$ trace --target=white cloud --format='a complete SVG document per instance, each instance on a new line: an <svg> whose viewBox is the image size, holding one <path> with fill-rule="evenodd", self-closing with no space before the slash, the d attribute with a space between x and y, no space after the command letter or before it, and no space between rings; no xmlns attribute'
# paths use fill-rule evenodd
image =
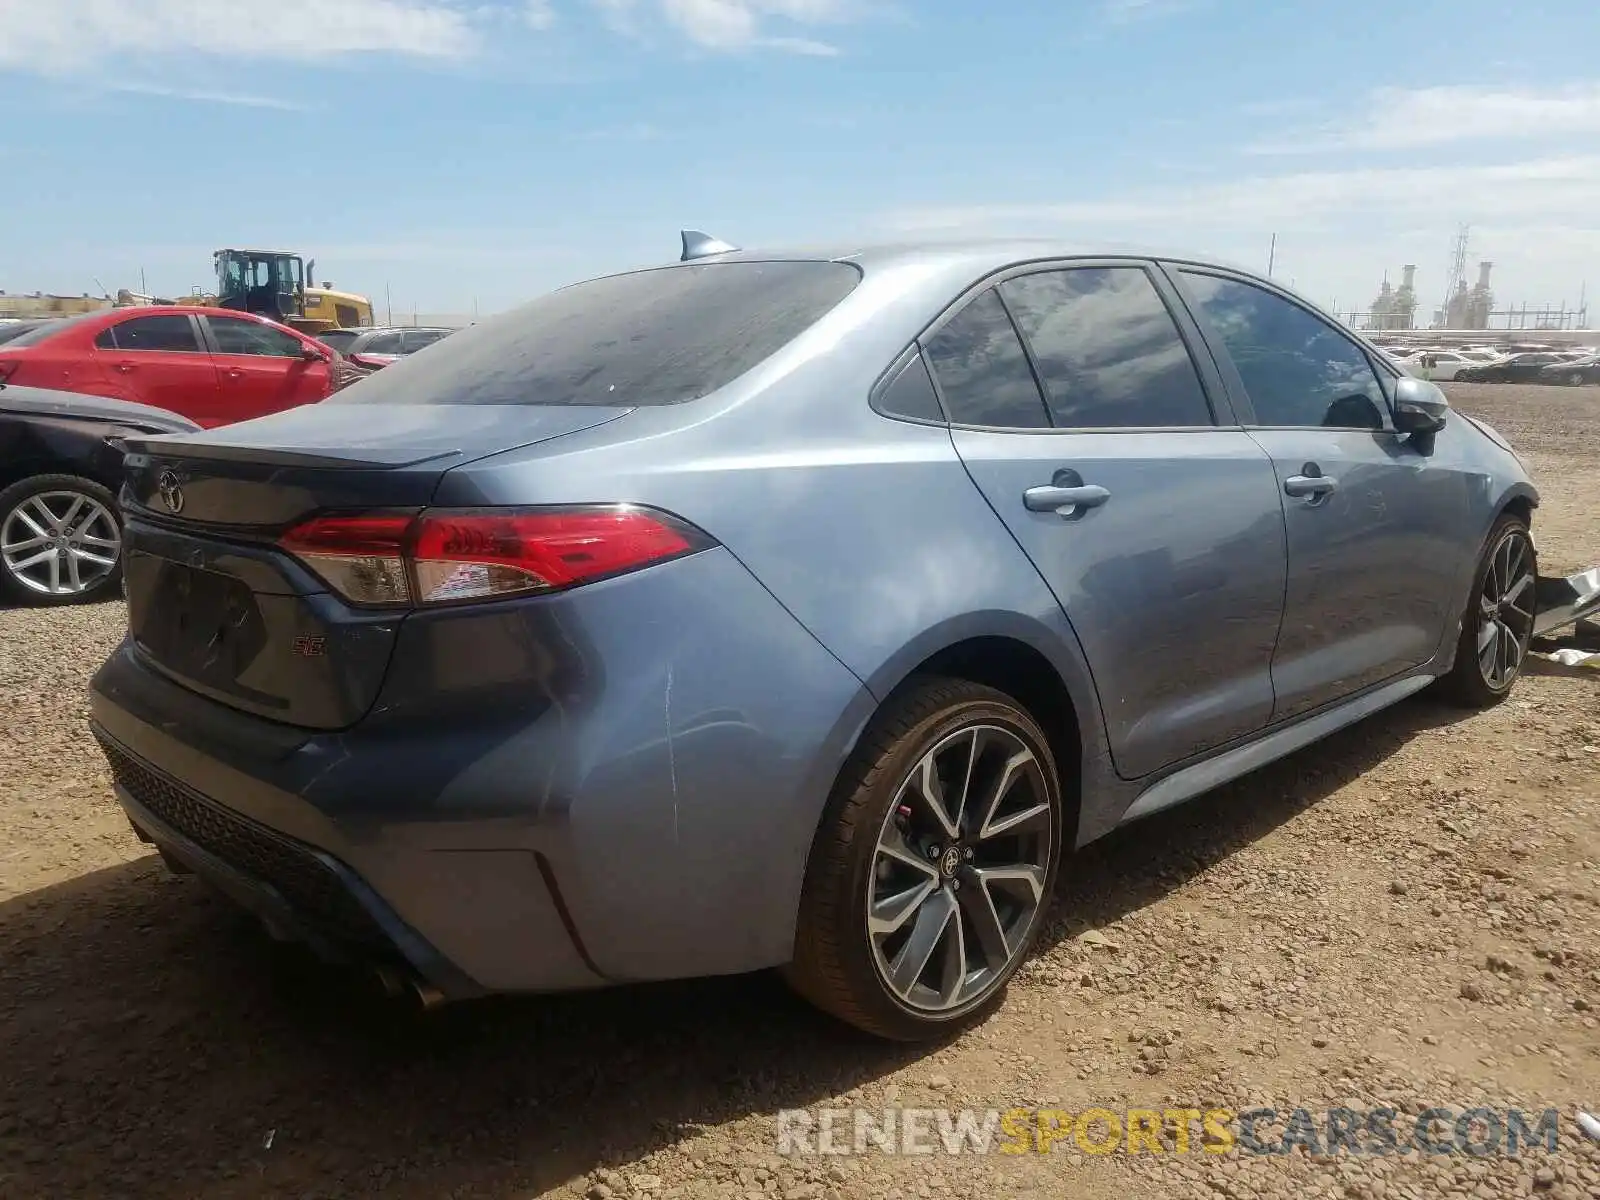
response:
<svg viewBox="0 0 1600 1200"><path fill-rule="evenodd" d="M530 28L541 31L551 28L556 22L556 12L550 0L525 0L523 15L525 21Z"/></svg>
<svg viewBox="0 0 1600 1200"><path fill-rule="evenodd" d="M793 32L797 28L811 28L853 19L860 5L854 0L591 0L614 30L637 37L644 11L655 11L666 24L698 46L724 52L766 48L813 56L835 56L839 50L829 43Z"/></svg>
<svg viewBox="0 0 1600 1200"><path fill-rule="evenodd" d="M1600 134L1600 81L1553 88L1499 88L1483 86L1443 86L1415 89L1383 88L1370 92L1357 118L1249 147L1254 154L1320 153L1335 150L1394 151L1465 142L1517 139L1555 139Z"/></svg>
<svg viewBox="0 0 1600 1200"><path fill-rule="evenodd" d="M300 102L255 94L182 88L138 83L114 83L106 85L111 91L196 102L287 111L310 111L310 106Z"/></svg>
<svg viewBox="0 0 1600 1200"><path fill-rule="evenodd" d="M1366 308L1385 270L1395 273L1405 263L1420 264L1419 283L1427 307L1440 299L1450 245L1459 221L1472 221L1472 256L1497 262L1496 291L1505 299L1533 303L1573 301L1583 280L1600 280L1600 155L1584 154L1485 164L1370 167L1259 175L1090 196L1064 203L951 205L890 212L881 223L886 232L920 236L1046 236L1102 248L1122 246L1198 252L1265 268L1270 237L1277 233L1277 274L1323 302L1337 301L1341 309Z"/></svg>
<svg viewBox="0 0 1600 1200"><path fill-rule="evenodd" d="M1175 185L1100 199L1058 203L935 207L902 211L889 217L889 225L903 231L966 230L1021 226L1050 229L1172 222L1187 226L1302 224L1349 217L1395 219L1431 215L1469 196L1472 211L1488 217L1586 217L1600 210L1600 156L1587 155L1538 159L1499 165L1357 168L1250 177L1193 186Z"/></svg>
<svg viewBox="0 0 1600 1200"><path fill-rule="evenodd" d="M1114 24L1126 24L1161 17L1195 7L1201 0L1102 0L1101 13L1106 20Z"/></svg>
<svg viewBox="0 0 1600 1200"><path fill-rule="evenodd" d="M239 59L323 59L360 53L386 53L435 58L463 58L478 49L480 39L465 11L446 0L195 0L0 0L0 68L55 72L89 68L113 59L189 53Z"/></svg>

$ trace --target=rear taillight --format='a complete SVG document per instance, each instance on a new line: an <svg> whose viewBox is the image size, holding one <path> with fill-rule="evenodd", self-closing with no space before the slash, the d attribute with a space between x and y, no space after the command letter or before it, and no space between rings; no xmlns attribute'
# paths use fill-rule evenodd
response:
<svg viewBox="0 0 1600 1200"><path fill-rule="evenodd" d="M668 514L631 505L528 509L427 510L418 515L385 513L317 516L290 530L279 543L353 604L380 606L433 605L559 591L692 553L715 544L706 534Z"/></svg>
<svg viewBox="0 0 1600 1200"><path fill-rule="evenodd" d="M398 355L372 354L357 354L348 355L348 361L368 370L375 370L380 369L398 360Z"/></svg>
<svg viewBox="0 0 1600 1200"><path fill-rule="evenodd" d="M12 377L16 372L21 364L15 360L0 360L0 386L10 382Z"/></svg>

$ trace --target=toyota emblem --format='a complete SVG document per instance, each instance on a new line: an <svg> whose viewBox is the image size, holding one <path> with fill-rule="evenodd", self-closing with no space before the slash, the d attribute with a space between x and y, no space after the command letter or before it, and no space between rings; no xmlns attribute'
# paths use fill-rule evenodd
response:
<svg viewBox="0 0 1600 1200"><path fill-rule="evenodd" d="M162 500L170 511L175 514L181 512L184 504L184 496L177 473L169 469L163 471L158 478L158 490Z"/></svg>

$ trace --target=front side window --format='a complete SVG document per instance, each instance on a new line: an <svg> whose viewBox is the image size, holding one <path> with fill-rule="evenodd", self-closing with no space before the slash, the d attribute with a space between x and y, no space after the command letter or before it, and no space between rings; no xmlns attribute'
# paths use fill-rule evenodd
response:
<svg viewBox="0 0 1600 1200"><path fill-rule="evenodd" d="M1239 372L1258 426L1382 429L1385 394L1369 361L1360 348L1306 309L1264 289L1241 281L1185 270L1185 284Z"/></svg>
<svg viewBox="0 0 1600 1200"><path fill-rule="evenodd" d="M208 320L220 354L299 358L302 353L302 343L287 332L259 322L210 316Z"/></svg>
<svg viewBox="0 0 1600 1200"><path fill-rule="evenodd" d="M999 289L1034 357L1056 427L1071 428L1136 428L1212 426L1211 413L1196 369L1170 312L1143 268L1131 267L1073 268L1026 275L1004 281Z"/></svg>
<svg viewBox="0 0 1600 1200"><path fill-rule="evenodd" d="M96 337L96 347L121 351L202 352L190 319L187 315L168 314L134 318L109 327Z"/></svg>
<svg viewBox="0 0 1600 1200"><path fill-rule="evenodd" d="M961 424L1018 429L1046 428L1050 424L1042 398L1015 329L998 295L990 288L976 297L922 345L927 361L939 385L951 421Z"/></svg>

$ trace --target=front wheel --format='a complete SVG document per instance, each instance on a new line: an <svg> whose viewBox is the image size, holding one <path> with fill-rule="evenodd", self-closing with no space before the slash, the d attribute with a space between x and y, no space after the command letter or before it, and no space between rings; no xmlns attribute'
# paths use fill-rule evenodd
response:
<svg viewBox="0 0 1600 1200"><path fill-rule="evenodd" d="M1467 707L1486 708L1498 703L1510 693L1521 671L1531 640L1535 616L1536 556L1528 525L1518 515L1502 514L1491 531L1477 569L1465 614L1454 666L1442 682L1446 695Z"/></svg>
<svg viewBox="0 0 1600 1200"><path fill-rule="evenodd" d="M120 580L122 531L116 503L109 490L92 480L70 475L44 475L21 480L0 492L0 594L15 602L52 606L94 600L112 592Z"/></svg>
<svg viewBox="0 0 1600 1200"><path fill-rule="evenodd" d="M1581 372L1573 372L1568 374L1567 381L1568 385L1576 387L1581 386L1586 382L1585 377Z"/></svg>
<svg viewBox="0 0 1600 1200"><path fill-rule="evenodd" d="M1033 718L1008 695L970 681L930 678L914 682L880 711L839 779L814 842L801 901L794 958L785 976L801 995L838 1018L881 1037L909 1042L939 1037L971 1023L992 1009L1038 934L1053 886L1061 850L1062 792L1049 743Z"/></svg>

